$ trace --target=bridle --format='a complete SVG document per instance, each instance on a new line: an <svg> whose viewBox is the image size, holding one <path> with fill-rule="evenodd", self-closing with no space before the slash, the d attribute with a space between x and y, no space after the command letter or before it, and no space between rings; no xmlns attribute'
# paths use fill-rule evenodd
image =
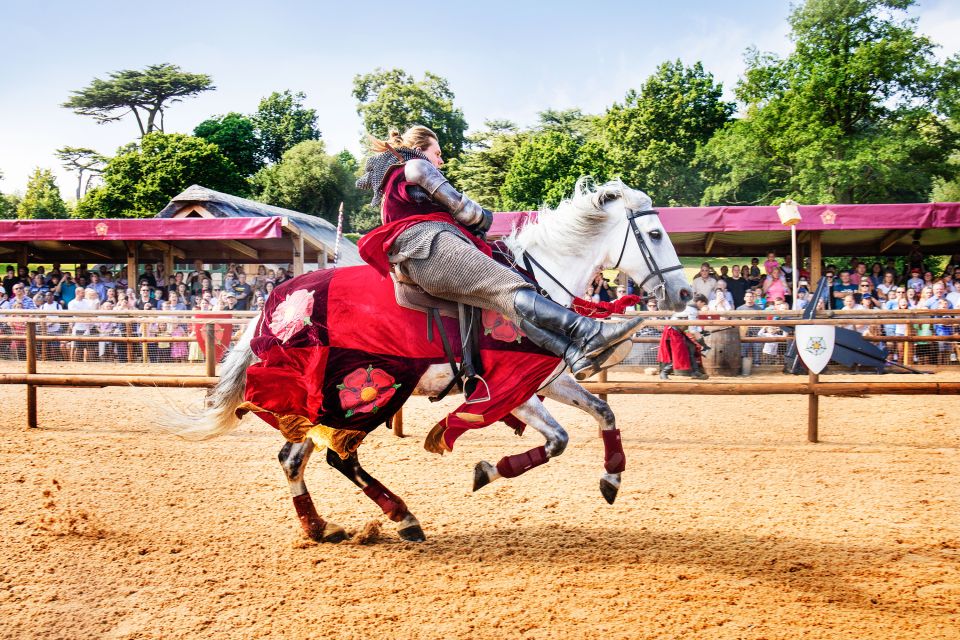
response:
<svg viewBox="0 0 960 640"><path fill-rule="evenodd" d="M646 240L637 225L636 219L648 215L658 215L659 211L655 209L636 211L625 207L628 224L619 257L612 269L618 269L624 256L628 240L632 232L648 271L647 275L642 282L638 283L638 287L643 290L647 282L652 278L657 278L658 282L646 298L654 297L658 300L664 300L666 296L666 282L664 274L685 268L680 263L664 268L660 268L650 249ZM534 269L536 267L573 299L579 297L571 292L555 277L534 258L524 251L523 260L526 271L536 280ZM545 291L538 285L541 295L546 295Z"/></svg>

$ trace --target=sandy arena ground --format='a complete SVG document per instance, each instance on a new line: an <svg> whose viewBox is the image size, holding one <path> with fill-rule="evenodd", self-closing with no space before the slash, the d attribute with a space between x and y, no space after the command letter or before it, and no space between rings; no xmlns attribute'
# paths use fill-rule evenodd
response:
<svg viewBox="0 0 960 640"><path fill-rule="evenodd" d="M427 543L402 543L390 521L370 544L317 545L302 538L276 454L282 444L277 432L249 417L238 431L215 441L188 444L150 430L150 412L165 398L198 398L202 390L39 389L41 430L25 432L24 387L0 386L0 532L0 638L31 638L605 638L960 638L960 398L945 396L897 396L821 400L821 444L806 444L806 398L785 396L678 396L612 397L629 460L617 504L607 506L597 488L604 453L595 426L585 414L550 404L572 437L565 455L517 479L470 492L473 464L542 444L535 432L519 438L500 424L462 438L453 454L438 458L421 449L422 436L448 409L415 397L407 407L405 440L378 429L359 451L367 469L405 499L426 528ZM308 483L321 514L355 532L380 516L377 507L318 457L307 468Z"/></svg>

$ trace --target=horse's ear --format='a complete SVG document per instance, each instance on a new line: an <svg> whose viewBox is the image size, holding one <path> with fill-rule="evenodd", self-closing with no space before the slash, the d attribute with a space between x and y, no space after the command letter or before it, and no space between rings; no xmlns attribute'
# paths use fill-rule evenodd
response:
<svg viewBox="0 0 960 640"><path fill-rule="evenodd" d="M611 189L599 189L594 195L594 203L597 209L601 208L607 203L617 199L620 195L620 193Z"/></svg>

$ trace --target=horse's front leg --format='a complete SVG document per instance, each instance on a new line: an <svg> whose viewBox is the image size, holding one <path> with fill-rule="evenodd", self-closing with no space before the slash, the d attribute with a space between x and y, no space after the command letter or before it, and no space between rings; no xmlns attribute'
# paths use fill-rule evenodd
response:
<svg viewBox="0 0 960 640"><path fill-rule="evenodd" d="M566 405L576 407L585 411L596 419L600 427L605 449L604 464L605 471L600 480L600 491L607 502L612 505L617 497L621 482L621 476L625 466L625 457L619 431L616 427L614 414L607 403L584 389L570 374L564 374L558 377L541 392L544 396Z"/></svg>
<svg viewBox="0 0 960 640"><path fill-rule="evenodd" d="M501 477L510 478L516 477L537 466L544 464L551 458L560 455L566 447L569 439L568 435L561 425L552 417L538 398L534 396L512 411L513 415L543 435L546 441L545 445L520 454L504 457L495 466L483 460L475 466L473 491L475 491Z"/></svg>
<svg viewBox="0 0 960 640"><path fill-rule="evenodd" d="M328 464L339 471L359 488L382 509L385 515L393 521L399 523L398 534L404 540L416 542L421 542L425 540L425 536L418 520L408 509L403 500L394 494L381 483L364 470L361 466L356 451L344 460L332 449L328 449L326 459Z"/></svg>
<svg viewBox="0 0 960 640"><path fill-rule="evenodd" d="M293 499L293 503L299 520L306 534L312 539L318 542L340 542L347 537L344 529L338 525L323 520L316 511L304 481L304 473L306 465L314 448L314 442L308 438L302 443L287 442L280 451L278 457L288 481Z"/></svg>

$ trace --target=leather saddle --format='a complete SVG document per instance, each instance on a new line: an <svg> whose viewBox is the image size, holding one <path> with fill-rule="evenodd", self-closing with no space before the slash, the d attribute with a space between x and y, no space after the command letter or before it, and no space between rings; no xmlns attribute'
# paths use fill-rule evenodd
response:
<svg viewBox="0 0 960 640"><path fill-rule="evenodd" d="M399 265L394 265L391 274L394 284L395 297L399 306L426 314L427 318L427 340L433 342L434 328L441 339L453 376L451 382L438 394L430 397L430 401L437 401L445 397L454 386L458 386L467 396L471 396L478 386L482 385L486 390L485 394L466 400L467 404L485 402L490 399L489 387L484 379L479 350L479 343L481 310L476 308L432 296L425 291L404 273ZM458 364L442 321L441 316L459 320L460 326L462 358Z"/></svg>

